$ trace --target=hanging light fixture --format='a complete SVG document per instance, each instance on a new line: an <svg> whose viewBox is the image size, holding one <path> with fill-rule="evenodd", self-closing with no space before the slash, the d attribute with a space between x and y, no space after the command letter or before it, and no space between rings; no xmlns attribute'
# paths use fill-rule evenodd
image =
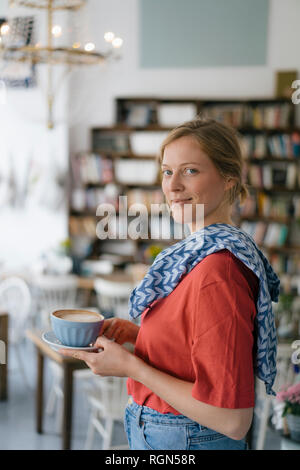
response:
<svg viewBox="0 0 300 470"><path fill-rule="evenodd" d="M100 64L114 56L114 51L122 46L123 40L115 36L113 32L105 33L104 38L106 42L111 44L111 48L106 53L102 53L95 51L95 45L90 42L82 46L80 42L74 42L71 47L54 47L53 38L61 37L62 31L61 26L53 23L53 15L55 11L74 11L86 5L87 0L10 0L10 6L26 7L36 9L44 9L47 14L47 43L44 47L39 43L34 45L30 44L22 45L10 45L8 40L10 32L9 20L7 23L2 23L0 30L0 61L9 62L29 63L33 65L44 64L48 64L48 129L54 128L53 111L53 106L54 92L52 70L52 65L64 65L69 67L81 65L93 65Z"/></svg>

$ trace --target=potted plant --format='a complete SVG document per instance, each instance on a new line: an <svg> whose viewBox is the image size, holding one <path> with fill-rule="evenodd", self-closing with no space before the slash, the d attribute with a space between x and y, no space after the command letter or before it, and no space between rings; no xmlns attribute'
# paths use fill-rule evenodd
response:
<svg viewBox="0 0 300 470"><path fill-rule="evenodd" d="M296 441L300 443L300 382L294 385L288 386L283 389L277 394L277 398L279 402L283 402L284 406L282 416L286 418L287 423L290 433L291 438Z"/></svg>

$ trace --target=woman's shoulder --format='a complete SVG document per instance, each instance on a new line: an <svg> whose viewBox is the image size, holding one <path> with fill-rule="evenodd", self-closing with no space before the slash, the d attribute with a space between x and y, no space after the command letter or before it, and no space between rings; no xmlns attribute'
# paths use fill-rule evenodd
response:
<svg viewBox="0 0 300 470"><path fill-rule="evenodd" d="M235 281L240 282L250 282L253 288L258 283L258 279L252 270L250 269L232 253L228 249L223 249L207 256L200 262L196 266L193 271L195 276L202 287L212 283L228 281L229 282Z"/></svg>

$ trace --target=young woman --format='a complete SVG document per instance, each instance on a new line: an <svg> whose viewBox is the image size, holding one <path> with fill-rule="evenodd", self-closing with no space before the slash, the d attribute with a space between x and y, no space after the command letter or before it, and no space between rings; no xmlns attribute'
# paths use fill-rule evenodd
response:
<svg viewBox="0 0 300 470"><path fill-rule="evenodd" d="M279 281L269 264L250 237L233 225L231 218L232 204L240 197L242 201L247 193L242 181L242 159L238 141L234 130L212 120L196 119L174 129L162 144L160 158L163 177L162 188L175 221L181 222L187 216L191 235L160 253L139 286L131 294L129 314L134 318L142 314L140 327L129 321L115 318L106 320L102 332L95 345L104 350L98 353L64 352L85 361L96 375L128 377L129 400L125 412L125 428L131 449L179 449L186 450L209 449L247 449L245 438L252 421L254 402L254 372L265 381L268 393L272 393L272 385L275 377L276 335L272 313L271 300L277 300ZM197 220L197 204L204 205L203 219ZM122 346L127 341L135 345L134 355ZM184 214L184 206L190 207L189 217Z"/></svg>

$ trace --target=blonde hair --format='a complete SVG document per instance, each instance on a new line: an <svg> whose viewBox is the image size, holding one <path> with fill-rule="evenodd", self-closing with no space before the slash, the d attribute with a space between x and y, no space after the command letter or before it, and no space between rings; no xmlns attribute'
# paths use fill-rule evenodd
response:
<svg viewBox="0 0 300 470"><path fill-rule="evenodd" d="M238 197L242 204L248 195L248 190L246 185L242 180L243 160L237 131L230 127L214 120L198 117L193 120L183 123L172 130L164 140L160 148L158 158L161 164L163 157L165 147L172 142L184 136L192 136L197 140L202 149L212 161L223 178L231 178L235 180L236 184L228 190L229 203L233 204Z"/></svg>

